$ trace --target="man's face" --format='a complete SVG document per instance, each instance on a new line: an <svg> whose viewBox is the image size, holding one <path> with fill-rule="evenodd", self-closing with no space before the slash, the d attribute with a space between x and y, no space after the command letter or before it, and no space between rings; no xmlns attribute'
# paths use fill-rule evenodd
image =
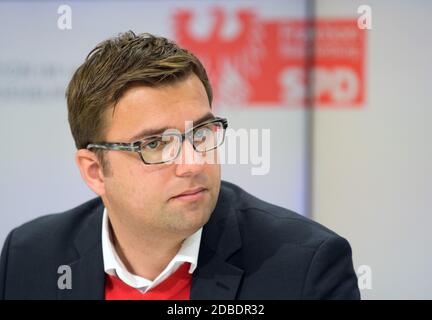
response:
<svg viewBox="0 0 432 320"><path fill-rule="evenodd" d="M216 204L220 187L220 164L203 163L202 158L207 155L192 154L195 159L201 157L201 161L194 161L152 165L144 164L136 152L109 151L104 153L109 163L109 173L104 179L106 193L102 196L111 218L140 232L149 230L163 234L175 234L187 236L194 232L207 222ZM193 74L187 78L171 85L156 88L137 86L130 88L119 101L115 108L114 115L112 108L106 111L107 128L105 142L133 142L140 139L139 134L144 131L163 131L167 128L173 128L181 132L185 132L185 121L193 121L195 126L197 120L209 115L211 111L206 92L203 85L197 76ZM180 159L191 158L191 153L195 152L187 139L183 144ZM194 195L182 196L177 195L198 188L205 190Z"/></svg>

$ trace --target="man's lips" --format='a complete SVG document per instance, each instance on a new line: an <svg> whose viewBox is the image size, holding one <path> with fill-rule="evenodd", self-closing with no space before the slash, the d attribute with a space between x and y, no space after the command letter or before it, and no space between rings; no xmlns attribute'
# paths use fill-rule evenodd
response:
<svg viewBox="0 0 432 320"><path fill-rule="evenodd" d="M193 200L197 199L202 196L207 189L203 187L199 187L199 188L190 189L183 192L171 198L172 199Z"/></svg>

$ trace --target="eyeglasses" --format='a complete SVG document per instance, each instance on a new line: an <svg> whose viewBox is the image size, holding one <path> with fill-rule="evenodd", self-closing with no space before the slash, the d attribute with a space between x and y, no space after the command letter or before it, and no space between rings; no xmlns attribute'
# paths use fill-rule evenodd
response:
<svg viewBox="0 0 432 320"><path fill-rule="evenodd" d="M160 164L174 161L180 155L183 143L187 138L196 152L203 153L217 148L224 143L225 136L225 132L228 125L227 119L217 117L208 121L201 123L182 134L178 130L172 129L167 130L161 135L151 136L132 143L113 143L109 142L91 143L87 145L87 149L95 149L123 151L138 152L142 160L146 164Z"/></svg>

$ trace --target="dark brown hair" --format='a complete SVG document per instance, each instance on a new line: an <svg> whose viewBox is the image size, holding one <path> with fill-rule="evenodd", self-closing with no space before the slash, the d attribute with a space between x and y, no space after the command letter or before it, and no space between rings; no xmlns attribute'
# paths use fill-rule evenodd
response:
<svg viewBox="0 0 432 320"><path fill-rule="evenodd" d="M75 144L78 149L86 148L89 143L99 142L103 140L105 127L104 118L104 112L111 107L115 108L116 104L129 87L136 84L155 87L172 83L180 80L193 73L197 75L203 84L207 93L210 105L212 104L212 89L205 69L200 61L191 53L165 38L146 33L137 35L130 31L104 41L96 46L89 54L84 62L75 72L67 88L66 93L68 112L68 119ZM103 161L102 154L98 154L99 158Z"/></svg>

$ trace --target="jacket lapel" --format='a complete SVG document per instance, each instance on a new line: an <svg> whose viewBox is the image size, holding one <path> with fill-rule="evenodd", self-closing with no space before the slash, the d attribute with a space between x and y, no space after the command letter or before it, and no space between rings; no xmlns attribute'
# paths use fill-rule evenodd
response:
<svg viewBox="0 0 432 320"><path fill-rule="evenodd" d="M216 207L208 223L204 226L201 243L197 268L193 274L190 298L193 300L207 300L214 299L229 300L236 299L237 292L243 276L243 270L230 262L229 258L233 256L242 247L238 223L236 218L234 204L226 190L222 187Z"/></svg>
<svg viewBox="0 0 432 320"><path fill-rule="evenodd" d="M65 299L79 300L81 299L100 300L104 299L105 274L103 267L103 257L101 241L101 234L103 210L103 205L100 200L100 204L94 208L84 222L84 226L75 240L75 245L79 256L77 260L72 261L69 265L71 269L72 279L72 289L58 290L58 299Z"/></svg>

